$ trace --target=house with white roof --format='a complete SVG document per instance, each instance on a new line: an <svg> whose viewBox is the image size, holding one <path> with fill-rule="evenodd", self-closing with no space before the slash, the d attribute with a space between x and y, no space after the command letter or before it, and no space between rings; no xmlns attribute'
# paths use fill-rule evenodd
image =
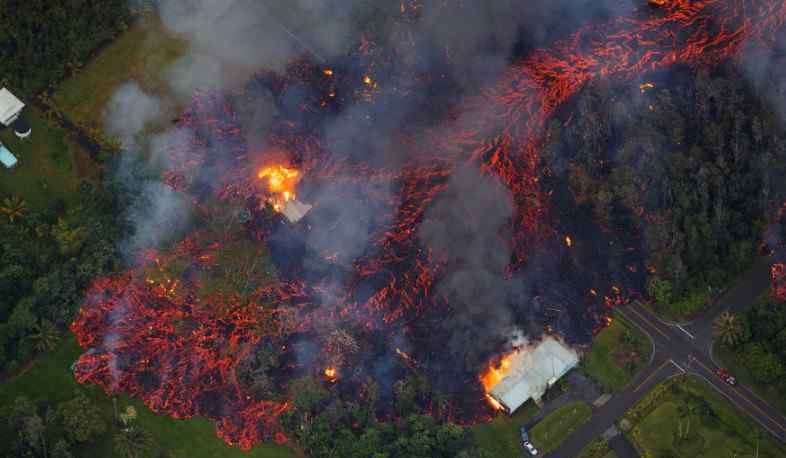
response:
<svg viewBox="0 0 786 458"><path fill-rule="evenodd" d="M547 336L535 346L521 349L514 354L510 360L510 365L504 377L490 390L489 395L503 407L510 415L530 398L539 401L548 388L579 363L579 358L577 352L565 344L553 337Z"/></svg>

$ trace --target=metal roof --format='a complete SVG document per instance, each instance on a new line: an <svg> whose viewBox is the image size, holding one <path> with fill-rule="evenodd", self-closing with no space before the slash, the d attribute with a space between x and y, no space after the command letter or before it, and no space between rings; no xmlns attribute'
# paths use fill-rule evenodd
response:
<svg viewBox="0 0 786 458"><path fill-rule="evenodd" d="M510 368L504 378L490 390L490 394L507 409L511 414L529 399L539 400L549 386L553 385L558 379L578 364L578 354L565 344L549 336L535 346L520 350L510 359Z"/></svg>
<svg viewBox="0 0 786 458"><path fill-rule="evenodd" d="M0 123L8 127L16 118L25 106L25 104L4 87L0 91Z"/></svg>

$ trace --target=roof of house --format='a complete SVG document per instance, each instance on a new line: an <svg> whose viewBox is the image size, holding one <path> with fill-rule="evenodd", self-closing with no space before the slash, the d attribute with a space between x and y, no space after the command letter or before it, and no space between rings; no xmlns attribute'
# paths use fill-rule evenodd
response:
<svg viewBox="0 0 786 458"><path fill-rule="evenodd" d="M538 400L545 393L546 389L578 363L578 354L565 344L554 338L549 336L534 347L520 350L510 359L510 368L504 378L490 390L490 394L508 409L510 414L531 398Z"/></svg>
<svg viewBox="0 0 786 458"><path fill-rule="evenodd" d="M0 161L5 167L10 168L16 165L18 161L14 155L0 142Z"/></svg>
<svg viewBox="0 0 786 458"><path fill-rule="evenodd" d="M5 88L0 88L0 123L7 126L11 124L16 117L21 111L24 108L25 104Z"/></svg>
<svg viewBox="0 0 786 458"><path fill-rule="evenodd" d="M283 206L282 212L287 219L293 224L299 221L309 212L313 205L306 204L295 200L290 200Z"/></svg>

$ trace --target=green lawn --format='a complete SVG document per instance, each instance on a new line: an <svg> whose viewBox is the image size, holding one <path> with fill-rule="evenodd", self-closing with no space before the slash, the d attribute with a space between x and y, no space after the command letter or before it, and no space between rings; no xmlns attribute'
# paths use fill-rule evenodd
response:
<svg viewBox="0 0 786 458"><path fill-rule="evenodd" d="M474 438L478 447L485 450L495 457L500 457L521 456L523 451L520 441L520 435L519 431L520 427L534 417L538 410L534 403L530 401L521 407L512 417L501 413L490 422L478 424L470 428Z"/></svg>
<svg viewBox="0 0 786 458"><path fill-rule="evenodd" d="M651 341L638 328L626 322L621 316L616 315L612 325L600 332L593 340L591 350L582 362L583 371L610 392L618 391L628 384L638 370L648 363L652 350ZM625 367L627 361L636 362L630 369ZM625 341L625 332L633 339L630 343Z"/></svg>
<svg viewBox="0 0 786 458"><path fill-rule="evenodd" d="M161 450L169 450L175 457L192 458L293 458L297 456L288 448L272 444L260 445L247 452L228 446L216 436L212 422L205 419L176 420L152 413L139 401L120 396L118 400L118 406L121 411L129 404L136 407L140 424L154 435ZM30 370L19 377L2 383L0 387L0 405L4 405L17 396L24 395L35 401L46 401L50 406L72 398L73 389L79 386L72 377L69 367L81 352L74 338L70 334L55 351L42 356ZM104 457L108 458L113 456L110 434L104 434L98 441L77 455L85 458ZM83 388L103 410L108 422L114 414L111 399L95 386L83 386ZM0 440L7 440L7 432L1 431Z"/></svg>
<svg viewBox="0 0 786 458"><path fill-rule="evenodd" d="M778 447L772 439L746 415L739 412L723 397L701 379L692 377L685 377L674 383L673 388L664 390L661 398L651 404L631 430L629 437L639 450L643 452L642 456L678 456L686 458L701 457L712 458L724 456L754 456L758 443L760 457L786 457L786 452ZM690 426L687 414L680 412L680 406L687 406L696 402L706 401L707 410L697 409L690 416ZM683 438L679 438L681 429Z"/></svg>
<svg viewBox="0 0 786 458"><path fill-rule="evenodd" d="M582 401L577 401L565 405L552 413L535 425L530 431L532 443L544 454L556 449L561 443L566 438L574 431L590 420L592 413L591 407L586 403Z"/></svg>
<svg viewBox="0 0 786 458"><path fill-rule="evenodd" d="M580 452L577 458L617 458L616 454L610 447L609 442L601 438L597 438L583 449Z"/></svg>
<svg viewBox="0 0 786 458"><path fill-rule="evenodd" d="M89 178L95 176L95 167L87 152L83 149L71 138L70 134L45 118L43 114L31 107L26 107L26 115L32 124L32 133L30 137L21 141L8 128L0 133L0 139L20 162L12 169L6 169L0 165L0 196L16 195L26 200L31 211L35 211L51 204L54 199L61 199L67 203L73 203L78 200L80 177Z"/></svg>
<svg viewBox="0 0 786 458"><path fill-rule="evenodd" d="M185 42L168 32L157 18L145 17L135 23L104 49L78 73L65 81L52 97L51 104L78 125L92 129L101 129L104 108L119 85L131 80L136 81L146 92L157 95L169 95L169 87L164 78L164 69L185 53L186 47ZM176 107L169 107L170 111L165 117L173 117L176 113Z"/></svg>

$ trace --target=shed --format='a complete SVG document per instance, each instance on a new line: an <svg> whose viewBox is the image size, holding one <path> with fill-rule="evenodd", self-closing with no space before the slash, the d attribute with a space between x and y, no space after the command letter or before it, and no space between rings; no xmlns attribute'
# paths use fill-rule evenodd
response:
<svg viewBox="0 0 786 458"><path fill-rule="evenodd" d="M6 88L0 88L0 124L7 127L11 125L19 116L26 105Z"/></svg>
<svg viewBox="0 0 786 458"><path fill-rule="evenodd" d="M529 399L540 400L547 388L551 386L560 378L578 364L578 354L568 346L550 335L534 346L519 350L510 360L510 368L502 379L490 390L489 395L502 405L507 412L511 414Z"/></svg>

